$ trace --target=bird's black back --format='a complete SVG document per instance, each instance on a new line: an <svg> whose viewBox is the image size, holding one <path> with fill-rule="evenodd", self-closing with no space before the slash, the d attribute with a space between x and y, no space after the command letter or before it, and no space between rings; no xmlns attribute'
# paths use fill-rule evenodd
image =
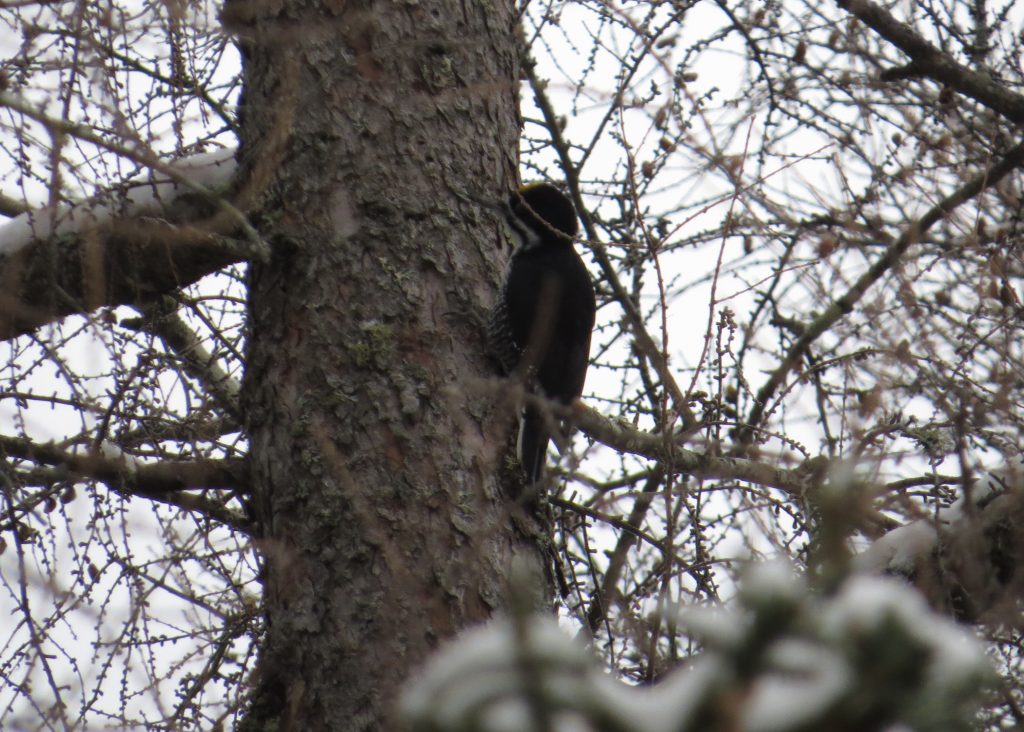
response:
<svg viewBox="0 0 1024 732"><path fill-rule="evenodd" d="M518 314L509 325L512 338L521 355L529 359L525 376L547 397L568 404L582 394L589 357L590 340L596 309L594 292L590 277L581 259L570 242L517 252L512 261L503 295L506 311Z"/></svg>

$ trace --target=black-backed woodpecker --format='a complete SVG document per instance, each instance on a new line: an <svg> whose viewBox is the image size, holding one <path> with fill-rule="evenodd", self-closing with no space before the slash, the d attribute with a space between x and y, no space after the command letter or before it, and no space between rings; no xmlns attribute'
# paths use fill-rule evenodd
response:
<svg viewBox="0 0 1024 732"><path fill-rule="evenodd" d="M573 243L578 228L576 212L571 201L552 184L536 183L523 186L513 193L504 209L506 220L516 245L510 261L503 288L490 319L489 334L493 349L504 370L523 379L530 391L568 406L581 395L588 366L591 335L595 320L595 295L590 276ZM558 422L539 409L528 405L522 414L517 453L530 483L536 483L542 477L552 428Z"/></svg>

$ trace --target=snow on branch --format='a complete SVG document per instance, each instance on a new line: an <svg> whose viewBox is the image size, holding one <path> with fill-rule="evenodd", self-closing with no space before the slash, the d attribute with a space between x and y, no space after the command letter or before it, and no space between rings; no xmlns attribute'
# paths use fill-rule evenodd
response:
<svg viewBox="0 0 1024 732"><path fill-rule="evenodd" d="M183 287L222 267L254 256L252 241L234 236L240 227L238 215L227 215L215 198L229 186L236 171L233 149L225 149L186 158L170 164L154 164L152 173L80 204L26 211L0 228L0 339L10 339L71 314L83 314L100 307L127 304L143 305L161 294Z"/></svg>
<svg viewBox="0 0 1024 732"><path fill-rule="evenodd" d="M688 609L681 614L681 626L704 646L702 653L652 687L630 687L605 674L588 651L545 617L497 621L466 634L441 652L411 684L403 699L403 713L416 732L521 732L540 731L677 732L723 730L758 732L885 729L968 730L992 672L981 644L956 624L931 612L922 599L902 583L884 578L854 575L826 598L816 593L784 563L753 564L732 609Z"/></svg>
<svg viewBox="0 0 1024 732"><path fill-rule="evenodd" d="M1016 606L1024 595L1024 579L1016 568L1024 566L1024 460L1018 457L968 487L964 496L950 506L937 509L934 514L887 533L854 560L857 568L901 577L915 586L934 608L966 621L998 623L1008 612L1016 619Z"/></svg>

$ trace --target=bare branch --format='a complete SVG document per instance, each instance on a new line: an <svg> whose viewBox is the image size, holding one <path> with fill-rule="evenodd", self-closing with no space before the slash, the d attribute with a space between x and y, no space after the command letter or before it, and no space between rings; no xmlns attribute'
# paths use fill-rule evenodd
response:
<svg viewBox="0 0 1024 732"><path fill-rule="evenodd" d="M248 520L207 499L183 492L207 488L243 490L247 483L247 470L243 461L236 459L184 461L167 460L154 463L140 463L124 457L100 454L80 455L68 452L52 444L39 444L23 438L0 436L0 452L9 458L15 458L58 467L60 471L51 476L53 480L73 481L87 479L98 480L121 495L142 497L205 513L236 528L244 529L249 524Z"/></svg>
<svg viewBox="0 0 1024 732"><path fill-rule="evenodd" d="M1010 91L1008 87L988 75L974 71L956 62L947 54L936 48L911 28L898 20L883 8L868 0L837 0L837 5L848 11L912 58L911 64L888 73L890 79L925 76L944 84L977 101L1013 122L1024 123L1024 96Z"/></svg>
<svg viewBox="0 0 1024 732"><path fill-rule="evenodd" d="M1005 154L1001 160L975 177L934 206L916 222L912 222L848 291L831 303L820 316L810 323L797 341L791 346L782 362L773 372L758 392L747 423L737 431L737 442L745 444L750 442L765 413L769 402L791 371L799 365L811 345L835 323L850 312L871 286L895 265L909 248L920 240L922 235L959 206L995 184L1024 163L1024 142L1020 142Z"/></svg>
<svg viewBox="0 0 1024 732"><path fill-rule="evenodd" d="M220 367L213 355L209 353L195 333L176 312L173 301L169 303L160 300L138 308L144 317L138 320L124 320L121 325L154 333L181 359L186 371L201 381L206 389L222 408L237 422L242 421L239 401L240 384Z"/></svg>

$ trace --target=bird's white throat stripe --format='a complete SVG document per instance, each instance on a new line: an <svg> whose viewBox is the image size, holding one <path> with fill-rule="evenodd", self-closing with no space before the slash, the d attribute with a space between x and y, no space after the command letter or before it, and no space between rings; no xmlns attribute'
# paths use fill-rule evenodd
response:
<svg viewBox="0 0 1024 732"><path fill-rule="evenodd" d="M539 246L542 242L542 238L540 234L525 224L522 220L515 216L509 216L506 220L515 242L515 252L522 252L529 251Z"/></svg>

